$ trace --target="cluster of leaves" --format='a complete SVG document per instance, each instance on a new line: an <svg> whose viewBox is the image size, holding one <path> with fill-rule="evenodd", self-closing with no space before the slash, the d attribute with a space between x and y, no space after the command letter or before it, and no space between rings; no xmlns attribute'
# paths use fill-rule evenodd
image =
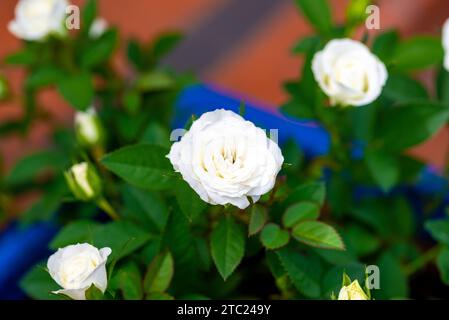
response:
<svg viewBox="0 0 449 320"><path fill-rule="evenodd" d="M417 213L410 200L411 186L418 181L425 164L405 153L408 149L429 139L443 127L449 119L448 72L441 67L444 54L440 38L432 36L417 36L402 40L396 30L381 31L372 37L366 32L362 39L385 64L388 70L388 80L379 98L369 105L357 108L331 108L315 80L311 68L312 57L330 40L335 38L352 37L360 24L364 23L367 16L366 7L371 1L355 0L349 2L345 24L337 25L333 22L328 0L295 0L300 10L315 28L317 34L300 40L292 49L293 53L304 56L304 64L300 80L287 83L285 87L291 98L282 108L285 114L303 118L316 119L329 131L331 142L329 154L310 161L303 166L303 170L313 176L326 170L328 187L328 210L332 220L344 226L342 234L348 249L343 255L353 255L358 261L368 264L378 264L381 272L381 289L373 292L376 298L408 297L409 293L409 278L432 259L434 250L425 251L430 243L420 236L422 230L420 212L425 217L429 217L442 202L441 196L430 196L423 200L422 211ZM435 93L427 89L415 76L428 68L436 70ZM441 277L447 282L447 260ZM441 254L437 262L440 266L447 255Z"/></svg>
<svg viewBox="0 0 449 320"><path fill-rule="evenodd" d="M181 38L179 33L172 32L164 34L152 41L142 44L132 40L127 43L127 56L132 77L126 79L116 70L114 62L115 53L121 44L117 28L111 27L98 36L89 35L90 28L97 15L97 1L88 1L82 12L81 29L67 36L59 37L54 36L39 42L25 42L21 50L5 57L4 62L7 66L24 68L27 72L22 91L23 99L23 110L21 118L1 123L0 134L3 138L15 134L28 135L33 125L45 123L53 128L50 147L27 155L22 159L1 179L2 201L12 204L18 197L38 191L43 193L39 200L22 214L22 222L28 223L50 219L59 208L66 205L72 200L62 174L71 164L83 160L90 159L95 162L107 151L129 143L162 141L168 145L169 127L173 111L172 105L179 91L194 80L190 75L179 75L168 69L160 66L161 58L171 50ZM91 107L100 106L99 117L104 128L108 128L105 144L93 150L85 150L77 140L71 127L62 126L55 120L55 114L47 111L40 101L40 93L46 90L56 91L67 103L77 111L84 111Z"/></svg>

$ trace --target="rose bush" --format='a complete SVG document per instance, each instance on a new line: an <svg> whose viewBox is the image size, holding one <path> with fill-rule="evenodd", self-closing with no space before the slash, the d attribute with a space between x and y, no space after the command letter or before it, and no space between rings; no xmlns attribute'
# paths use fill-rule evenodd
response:
<svg viewBox="0 0 449 320"><path fill-rule="evenodd" d="M121 42L118 30L97 18L96 0L88 0L82 10L81 30L74 32L64 30L62 2L48 0L21 1L11 31L25 41L22 48L4 59L7 66L23 67L26 74L23 93L25 106L21 119L1 123L0 135L29 134L31 126L40 121L54 122L50 115L43 116L39 92L49 89L60 95L76 112L70 128L55 128L49 148L29 155L18 162L1 180L0 212L8 210L21 195L38 191L40 198L21 214L21 225L50 220L61 228L48 247L56 253L30 270L21 281L21 287L33 299L110 299L217 299L232 298L309 299L387 299L419 296L419 288L411 281L422 276L435 280L435 266L439 269L442 282L448 283L448 219L430 220L436 208L446 207L440 195L417 195L415 187L425 165L406 151L432 137L449 119L448 71L443 68L446 31L442 37L424 36L401 39L395 31L381 32L358 39L355 35L366 17L365 8L358 0L350 1L345 24L335 26L327 0L296 0L300 10L316 30L316 34L299 41L292 51L304 57L302 76L284 85L290 99L281 107L283 113L299 118L314 119L328 131L330 143L329 152L316 157L306 154L292 139L279 145L268 137L264 129L245 119L244 104L239 114L212 106L210 112L194 115L184 128L174 128L187 133L176 143L170 140L175 100L182 89L196 80L191 76L174 72L160 63L162 58L174 48L182 37L177 33L167 33L149 42L126 41L126 57L131 72L122 75L111 62ZM438 67L435 96L415 77L416 71ZM366 288L366 264L379 267L380 288ZM415 205L418 200L425 222L416 218ZM424 228L436 241L421 236Z"/></svg>

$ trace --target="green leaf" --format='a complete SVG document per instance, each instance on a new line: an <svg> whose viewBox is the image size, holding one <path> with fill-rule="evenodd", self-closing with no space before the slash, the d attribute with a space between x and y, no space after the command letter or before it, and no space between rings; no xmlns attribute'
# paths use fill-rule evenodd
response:
<svg viewBox="0 0 449 320"><path fill-rule="evenodd" d="M207 206L207 203L203 201L193 189L183 180L178 180L175 185L175 193L176 199L181 210L185 215L189 221L193 220L201 214Z"/></svg>
<svg viewBox="0 0 449 320"><path fill-rule="evenodd" d="M125 109L128 113L132 115L136 115L139 111L141 107L142 103L142 97L140 93L136 90L131 90L127 92L126 92L123 97L123 105Z"/></svg>
<svg viewBox="0 0 449 320"><path fill-rule="evenodd" d="M440 101L445 103L449 103L449 72L442 67L440 69L438 73L437 80L437 84L436 86L437 90L437 94Z"/></svg>
<svg viewBox="0 0 449 320"><path fill-rule="evenodd" d="M344 250L344 245L340 237L335 229L329 225L318 221L304 221L295 226L292 232L292 236L297 240L304 243L312 246L319 247L325 249L333 249Z"/></svg>
<svg viewBox="0 0 449 320"><path fill-rule="evenodd" d="M37 62L38 58L35 54L35 52L26 47L20 51L10 54L5 58L5 63L11 65L22 65L27 66L32 65Z"/></svg>
<svg viewBox="0 0 449 320"><path fill-rule="evenodd" d="M282 153L284 157L284 163L287 163L292 170L298 170L303 162L304 160L304 155L301 150L297 143L292 139L290 139L283 145L282 149Z"/></svg>
<svg viewBox="0 0 449 320"><path fill-rule="evenodd" d="M289 233L285 230L283 230L277 225L273 223L268 223L263 229L260 236L262 244L264 245L264 247L271 250L280 248L288 244L290 237Z"/></svg>
<svg viewBox="0 0 449 320"><path fill-rule="evenodd" d="M105 167L129 183L142 188L150 190L159 190L166 189L173 186L173 183L177 180L173 177L174 171L169 161L166 157L169 150L160 146L144 144L138 144L131 146L125 147L108 154L101 160Z"/></svg>
<svg viewBox="0 0 449 320"><path fill-rule="evenodd" d="M292 49L293 54L302 54L307 53L314 48L317 47L320 41L320 38L316 36L311 36L304 38L297 42Z"/></svg>
<svg viewBox="0 0 449 320"><path fill-rule="evenodd" d="M326 192L324 183L320 182L312 182L306 183L301 185L294 189L285 202L286 205L292 205L298 202L307 201L315 202L320 206L322 206L324 202Z"/></svg>
<svg viewBox="0 0 449 320"><path fill-rule="evenodd" d="M392 58L392 63L398 68L404 70L413 70L426 68L433 65L441 63L443 59L444 54L440 38L428 36L417 36L398 44Z"/></svg>
<svg viewBox="0 0 449 320"><path fill-rule="evenodd" d="M370 151L366 153L365 160L370 173L374 180L381 188L384 192L388 192L399 182L400 170L400 164L397 157L380 151Z"/></svg>
<svg viewBox="0 0 449 320"><path fill-rule="evenodd" d="M296 3L299 7L304 15L309 21L316 29L318 31L323 34L328 34L332 28L332 21L331 12L329 4L327 0L296 0Z"/></svg>
<svg viewBox="0 0 449 320"><path fill-rule="evenodd" d="M406 75L400 74L391 74L388 78L387 82L383 90L382 95L388 98L398 102L407 102L414 99L427 99L429 96L424 86L419 82L413 79Z"/></svg>
<svg viewBox="0 0 449 320"><path fill-rule="evenodd" d="M437 264L440 274L442 281L447 285L449 285L449 249L447 248L443 248L445 249L441 250L437 257Z"/></svg>
<svg viewBox="0 0 449 320"><path fill-rule="evenodd" d="M50 248L54 250L70 245L78 243L92 243L94 230L98 227L98 224L92 221L86 220L79 220L70 223L63 227L53 239L49 245Z"/></svg>
<svg viewBox="0 0 449 320"><path fill-rule="evenodd" d="M380 290L373 290L372 293L376 299L405 299L408 295L408 285L406 276L404 273L398 260L389 253L384 253L377 262L380 270Z"/></svg>
<svg viewBox="0 0 449 320"><path fill-rule="evenodd" d="M140 139L140 143L144 143L156 145L159 145L163 147L168 148L170 147L170 140L169 133L167 129L167 128L156 122L150 122L145 129Z"/></svg>
<svg viewBox="0 0 449 320"><path fill-rule="evenodd" d="M377 129L378 137L382 139L386 149L393 151L403 150L425 141L434 135L446 123L449 118L449 109L447 106L432 102L416 102L389 108L382 113L381 119L378 120L379 126ZM404 128L413 128L413 130L404 130Z"/></svg>
<svg viewBox="0 0 449 320"><path fill-rule="evenodd" d="M298 291L308 298L319 298L321 290L320 285L320 280L322 272L322 267L319 262L315 257L307 257L288 248L277 251L276 252L289 277Z"/></svg>
<svg viewBox="0 0 449 320"><path fill-rule="evenodd" d="M96 227L93 233L93 243L97 248L110 247L112 251L111 255L109 258L110 261L117 260L127 256L141 247L149 241L151 237L147 230L141 228L127 221L115 221Z"/></svg>
<svg viewBox="0 0 449 320"><path fill-rule="evenodd" d="M306 220L313 220L319 218L320 208L318 204L314 202L300 202L289 207L286 211L283 216L283 225L287 228L291 228L299 222Z"/></svg>
<svg viewBox="0 0 449 320"><path fill-rule="evenodd" d="M122 216L138 223L142 223L146 226L148 226L149 231L156 232L162 232L165 226L168 218L168 210L167 206L159 194L153 192L147 191L132 187L126 186L123 190L125 205L122 211Z"/></svg>
<svg viewBox="0 0 449 320"><path fill-rule="evenodd" d="M52 172L61 170L68 165L68 160L60 152L53 150L47 150L45 151L40 151L29 155L17 162L9 174L5 179L5 183L10 186L15 186L27 183L36 178L40 175L46 172Z"/></svg>
<svg viewBox="0 0 449 320"><path fill-rule="evenodd" d="M172 51L178 44L183 37L181 33L177 32L167 32L158 37L154 43L152 52L154 57L155 61L158 61Z"/></svg>
<svg viewBox="0 0 449 320"><path fill-rule="evenodd" d="M225 281L230 276L239 264L244 256L245 242L245 236L242 227L235 222L231 216L225 216L220 221L211 234L211 252L213 260L219 272Z"/></svg>
<svg viewBox="0 0 449 320"><path fill-rule="evenodd" d="M127 56L129 61L133 64L134 68L138 70L142 69L144 64L143 60L144 60L142 51L138 41L134 40L130 40L128 43L127 48Z"/></svg>
<svg viewBox="0 0 449 320"><path fill-rule="evenodd" d="M399 35L396 30L391 30L377 35L373 42L372 51L381 61L385 62L389 62L392 56L399 41Z"/></svg>
<svg viewBox="0 0 449 320"><path fill-rule="evenodd" d="M62 296L53 294L51 292L61 289L56 282L52 279L45 266L47 262L41 262L36 265L29 271L25 275L20 281L20 286L23 291L30 297L34 299L41 300L59 300L63 298Z"/></svg>
<svg viewBox="0 0 449 320"><path fill-rule="evenodd" d="M65 179L61 176L54 181L46 185L44 190L45 192L43 196L36 202L26 211L21 215L20 220L21 224L28 224L41 221L47 221L52 218L61 204L64 197L68 195L69 191Z"/></svg>
<svg viewBox="0 0 449 320"><path fill-rule="evenodd" d="M32 72L27 78L25 83L25 87L30 90L31 89L36 89L50 85L55 84L60 81L63 76L63 74L61 70L54 66L46 66L38 69Z"/></svg>
<svg viewBox="0 0 449 320"><path fill-rule="evenodd" d="M93 284L92 284L89 289L85 291L86 300L103 300L104 295L103 294L100 289L99 289Z"/></svg>
<svg viewBox="0 0 449 320"><path fill-rule="evenodd" d="M111 29L106 31L98 38L92 41L81 53L80 62L82 67L87 68L91 68L107 61L112 55L117 45L118 41L118 33L116 29Z"/></svg>
<svg viewBox="0 0 449 320"><path fill-rule="evenodd" d="M140 90L145 92L152 91L157 91L164 90L172 88L175 83L173 78L168 74L164 72L157 71L153 71L142 75L137 79L136 87Z"/></svg>
<svg viewBox="0 0 449 320"><path fill-rule="evenodd" d="M195 245L195 239L193 235L192 226L188 221L184 214L179 209L176 203L174 203L174 209L170 212L169 219L165 228L163 238L161 244L161 248L168 248L172 254L175 262L176 271L172 283L172 292L175 294L179 292L191 292L197 290L203 276L200 269L202 265L201 259L198 258L198 251Z"/></svg>
<svg viewBox="0 0 449 320"><path fill-rule="evenodd" d="M349 226L342 230L342 235L348 251L358 256L365 256L371 254L380 248L381 244L381 240L377 237L358 225L354 224Z"/></svg>
<svg viewBox="0 0 449 320"><path fill-rule="evenodd" d="M97 1L95 0L87 0L82 11L82 29L85 34L88 34L93 23L97 15Z"/></svg>
<svg viewBox="0 0 449 320"><path fill-rule="evenodd" d="M163 292L167 290L170 285L173 276L174 270L174 265L173 258L170 252L166 251L155 257L148 268L147 272L144 279L144 289L146 293Z"/></svg>
<svg viewBox="0 0 449 320"><path fill-rule="evenodd" d="M250 236L257 234L264 226L267 221L268 217L267 210L266 208L260 205L255 204L251 207L250 220L248 230L249 237Z"/></svg>
<svg viewBox="0 0 449 320"><path fill-rule="evenodd" d="M434 239L438 241L447 245L449 245L449 221L447 220L433 220L431 221L427 221L425 224L425 229L431 234Z"/></svg>
<svg viewBox="0 0 449 320"><path fill-rule="evenodd" d="M148 293L150 294L146 295L145 300L174 300L174 297L166 293L160 292L155 292L153 293Z"/></svg>
<svg viewBox="0 0 449 320"><path fill-rule="evenodd" d="M69 104L75 108L82 111L86 110L92 103L94 96L94 87L92 79L90 73L80 73L78 74L68 75L64 77L58 82L57 86L60 93Z"/></svg>

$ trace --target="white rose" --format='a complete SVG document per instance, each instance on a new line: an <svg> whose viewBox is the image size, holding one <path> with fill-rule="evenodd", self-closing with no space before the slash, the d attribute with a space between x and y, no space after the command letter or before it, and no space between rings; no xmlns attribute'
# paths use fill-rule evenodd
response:
<svg viewBox="0 0 449 320"><path fill-rule="evenodd" d="M103 292L106 290L107 284L106 262L108 257L111 253L111 249L106 247L99 250L90 244L85 243L83 244L70 245L64 248L58 249L58 251L49 257L47 264L48 270L51 276L63 289L55 291L53 293L66 295L75 300L86 300L85 291L93 285Z"/></svg>
<svg viewBox="0 0 449 320"><path fill-rule="evenodd" d="M89 30L89 36L93 38L97 38L99 37L107 30L108 26L108 25L107 21L103 18L98 18L96 19L95 19L91 26Z"/></svg>
<svg viewBox="0 0 449 320"><path fill-rule="evenodd" d="M75 130L79 141L83 144L88 146L92 146L100 143L103 137L103 132L100 120L97 115L94 109L91 108L84 112L76 112L75 117Z"/></svg>
<svg viewBox="0 0 449 320"><path fill-rule="evenodd" d="M374 101L380 95L388 77L387 71L384 64L374 55L370 51L363 43L349 39L336 39L330 41L323 50L316 53L312 62L312 69L316 80L319 84L321 88L330 99L332 105L338 104L343 105L360 106L368 104Z"/></svg>
<svg viewBox="0 0 449 320"><path fill-rule="evenodd" d="M242 209L246 208L250 204L248 196L255 202L264 194L271 190L275 183L276 177L281 168L284 159L278 145L267 137L263 130L231 111L220 109L204 114L193 123L189 131L184 135L180 141L173 144L168 156L174 168L205 202L222 205L231 204Z"/></svg>
<svg viewBox="0 0 449 320"><path fill-rule="evenodd" d="M448 72L449 70L449 19L447 19L444 24L443 26L442 41L445 53L444 62L444 67Z"/></svg>
<svg viewBox="0 0 449 320"><path fill-rule="evenodd" d="M350 285L342 287L339 293L338 300L369 300L368 296L366 294L361 287L358 281L359 280L354 280Z"/></svg>
<svg viewBox="0 0 449 320"><path fill-rule="evenodd" d="M64 22L66 15L66 8L69 4L67 0L20 0L15 9L15 19L9 23L8 27L9 31L19 38L26 40L41 40L51 33L60 34L65 31Z"/></svg>

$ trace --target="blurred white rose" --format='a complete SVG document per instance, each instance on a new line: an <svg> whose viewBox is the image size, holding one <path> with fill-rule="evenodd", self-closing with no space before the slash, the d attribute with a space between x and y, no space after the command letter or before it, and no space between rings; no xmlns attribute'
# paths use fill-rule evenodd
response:
<svg viewBox="0 0 449 320"><path fill-rule="evenodd" d="M449 70L449 19L447 19L444 24L443 26L442 41L445 53L444 62L444 67L448 72Z"/></svg>
<svg viewBox="0 0 449 320"><path fill-rule="evenodd" d="M89 36L93 38L97 38L99 37L107 30L108 26L108 25L107 21L103 18L98 18L96 19L95 19L91 26L89 30Z"/></svg>
<svg viewBox="0 0 449 320"><path fill-rule="evenodd" d="M98 144L102 141L103 137L103 129L99 118L96 112L93 108L91 108L84 112L78 111L75 115L75 129L77 137L81 144L89 146L93 146Z"/></svg>
<svg viewBox="0 0 449 320"><path fill-rule="evenodd" d="M75 300L86 300L85 293L92 284L104 293L107 287L107 279L106 264L108 256L111 254L111 249L106 247L99 250L90 244L85 243L83 244L70 245L60 249L48 258L47 267L51 276L63 289L55 291L53 293L66 295Z"/></svg>
<svg viewBox="0 0 449 320"><path fill-rule="evenodd" d="M368 296L366 294L359 284L358 280L354 280L351 284L342 287L340 291L338 296L338 300L369 300Z"/></svg>
<svg viewBox="0 0 449 320"><path fill-rule="evenodd" d="M321 88L330 99L331 104L358 106L366 105L376 100L381 93L382 89L385 84L388 77L387 71L384 64L374 55L369 50L363 43L349 39L336 39L330 41L323 50L316 53L312 62L312 69L316 80L319 84Z"/></svg>
<svg viewBox="0 0 449 320"><path fill-rule="evenodd" d="M53 33L58 34L64 33L66 29L64 25L66 14L66 9L69 4L68 0L20 0L15 9L15 19L9 23L8 27L9 31L17 37L26 40L40 40Z"/></svg>
<svg viewBox="0 0 449 320"><path fill-rule="evenodd" d="M265 131L231 111L219 109L204 114L193 123L189 131L184 135L180 141L173 144L168 156L174 168L205 202L222 205L231 204L243 209L249 206L248 196L255 202L264 194L273 188L277 175L280 170L284 160L281 151L276 143L267 138Z"/></svg>

